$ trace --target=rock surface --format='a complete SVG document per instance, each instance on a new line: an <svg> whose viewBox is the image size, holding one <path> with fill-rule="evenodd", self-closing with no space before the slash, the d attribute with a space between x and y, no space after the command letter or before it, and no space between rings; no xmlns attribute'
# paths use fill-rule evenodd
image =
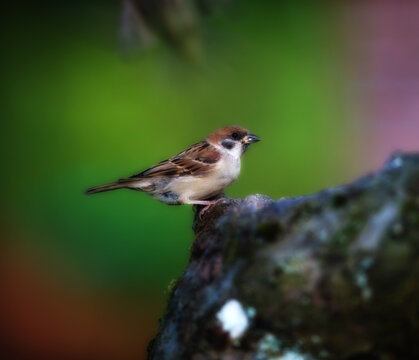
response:
<svg viewBox="0 0 419 360"><path fill-rule="evenodd" d="M275 201L263 195L253 195L243 199L227 199L211 208L202 219L195 215L194 229L196 236L191 249L190 263L172 291L167 310L161 321L158 334L149 347L149 360L170 360L243 359L247 360L376 359L384 360L419 359L419 154L398 154L389 160L382 170L347 185L326 190L314 195Z"/></svg>

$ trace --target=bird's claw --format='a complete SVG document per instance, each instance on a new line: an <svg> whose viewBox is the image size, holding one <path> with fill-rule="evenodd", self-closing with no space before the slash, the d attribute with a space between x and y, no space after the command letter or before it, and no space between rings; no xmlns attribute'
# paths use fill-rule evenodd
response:
<svg viewBox="0 0 419 360"><path fill-rule="evenodd" d="M202 220L204 215L208 210L210 207L215 205L221 201L225 200L224 199L224 197L220 197L215 200L214 200L209 204L205 206L205 207L200 210L199 215L199 219Z"/></svg>

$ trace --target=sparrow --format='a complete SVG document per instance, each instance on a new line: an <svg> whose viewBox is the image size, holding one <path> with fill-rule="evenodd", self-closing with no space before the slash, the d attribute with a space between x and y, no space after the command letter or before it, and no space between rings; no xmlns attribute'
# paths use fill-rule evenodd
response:
<svg viewBox="0 0 419 360"><path fill-rule="evenodd" d="M140 173L127 178L123 178L111 183L90 188L86 190L86 194L91 194L124 188L146 192L158 200L169 205L192 204L205 206L201 211L201 215L212 205L221 199L211 200L222 194L227 187L239 177L242 156L251 144L260 141L258 137L241 126L227 126L212 133L204 140L193 145L176 155L155 165Z"/></svg>

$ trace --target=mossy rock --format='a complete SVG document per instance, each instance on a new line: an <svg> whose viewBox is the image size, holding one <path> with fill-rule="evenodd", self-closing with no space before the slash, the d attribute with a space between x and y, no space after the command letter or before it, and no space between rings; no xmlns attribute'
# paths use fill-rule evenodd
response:
<svg viewBox="0 0 419 360"><path fill-rule="evenodd" d="M347 185L326 190L311 196L274 201L262 195L253 195L243 199L226 199L207 212L202 219L196 214L194 225L196 236L192 246L189 265L173 290L167 309L156 338L149 346L149 360L182 360L231 359L274 360L333 359L352 360L361 359L400 360L419 359L419 203L419 154L396 154L380 171ZM219 315L224 305L234 302L239 311L232 311L228 319L220 320Z"/></svg>

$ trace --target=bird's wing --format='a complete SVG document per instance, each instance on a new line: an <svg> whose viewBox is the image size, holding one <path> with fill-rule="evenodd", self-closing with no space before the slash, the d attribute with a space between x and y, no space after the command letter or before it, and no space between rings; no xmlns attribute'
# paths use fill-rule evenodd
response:
<svg viewBox="0 0 419 360"><path fill-rule="evenodd" d="M191 175L203 175L215 167L221 156L220 152L206 141L203 141L193 145L187 149L171 158L163 161L146 170L127 179L120 179L119 182L128 182L146 178L159 177L173 177Z"/></svg>

